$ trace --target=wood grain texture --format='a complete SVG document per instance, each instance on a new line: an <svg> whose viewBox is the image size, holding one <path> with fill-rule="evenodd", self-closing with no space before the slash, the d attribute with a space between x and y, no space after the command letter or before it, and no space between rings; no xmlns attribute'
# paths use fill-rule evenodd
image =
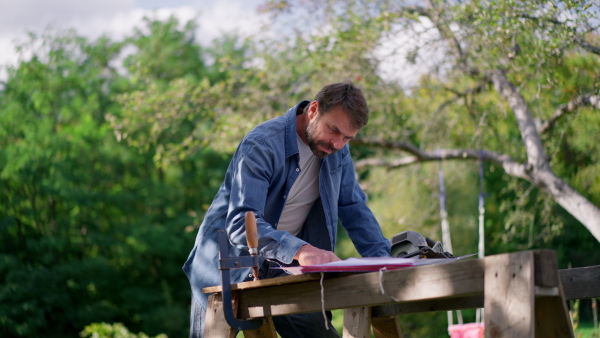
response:
<svg viewBox="0 0 600 338"><path fill-rule="evenodd" d="M517 253L496 255L485 258L485 289L484 300L486 337L534 337L534 309L534 252L519 252Z"/></svg>
<svg viewBox="0 0 600 338"><path fill-rule="evenodd" d="M565 293L565 297L567 300L574 299L595 298L600 297L600 265L596 266L577 268L560 270L560 278L564 288Z"/></svg>
<svg viewBox="0 0 600 338"><path fill-rule="evenodd" d="M399 323L395 316L390 316L388 317L372 317L371 320L372 327L375 338L402 338L402 335Z"/></svg>
<svg viewBox="0 0 600 338"><path fill-rule="evenodd" d="M343 277L325 279L323 283L325 292L324 304L326 310L389 304L397 301L404 302L438 298L468 296L483 293L483 260L473 260L448 264L425 266L383 272L380 285L380 272L350 275ZM287 285L278 285L267 288L252 288L244 290L240 296L240 316L244 318L321 311L321 291L319 279L298 282ZM380 292L383 284L384 293Z"/></svg>
<svg viewBox="0 0 600 338"><path fill-rule="evenodd" d="M345 309L344 313L343 338L370 338L371 320L371 307L360 307L354 308Z"/></svg>
<svg viewBox="0 0 600 338"><path fill-rule="evenodd" d="M245 338L277 338L277 335L272 317L266 317L264 322L262 326L257 330L248 330L243 332Z"/></svg>
<svg viewBox="0 0 600 338"><path fill-rule="evenodd" d="M222 298L220 294L214 294L209 296L204 331L204 337L209 338L223 338L227 337L231 338L235 338L235 330L232 329L227 322L224 315ZM233 301L234 313L236 312L237 302Z"/></svg>

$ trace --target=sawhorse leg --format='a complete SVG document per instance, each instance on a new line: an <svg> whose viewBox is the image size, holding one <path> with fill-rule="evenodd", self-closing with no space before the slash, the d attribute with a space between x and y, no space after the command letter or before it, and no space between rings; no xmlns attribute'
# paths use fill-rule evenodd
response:
<svg viewBox="0 0 600 338"><path fill-rule="evenodd" d="M371 333L371 327L372 327L375 338L401 338L402 336L399 324L396 316L382 317L372 317L371 307L361 307L357 308L344 309L344 321L343 338L369 338Z"/></svg>
<svg viewBox="0 0 600 338"><path fill-rule="evenodd" d="M232 329L227 322L224 315L222 296L220 293L209 295L204 332L204 338L220 337L227 338L225 337L233 338L235 335L235 330ZM237 312L237 302L234 298L233 307L234 305L234 312Z"/></svg>
<svg viewBox="0 0 600 338"><path fill-rule="evenodd" d="M271 316L265 318L265 321L262 326L258 330L244 331L244 338L277 338L277 334L275 329L273 320Z"/></svg>
<svg viewBox="0 0 600 338"><path fill-rule="evenodd" d="M533 252L524 252L485 257L484 297L486 337L573 337L573 332L566 308L565 298L559 281L555 254L551 252L541 252L538 256Z"/></svg>
<svg viewBox="0 0 600 338"><path fill-rule="evenodd" d="M399 322L397 316L390 316L388 317L372 317L371 320L374 336L377 338L383 338L387 337L396 338L402 338L402 334L400 328Z"/></svg>
<svg viewBox="0 0 600 338"><path fill-rule="evenodd" d="M221 293L216 293L209 296L204 333L204 338L222 338L227 337L231 338L235 337L235 331L226 321L223 310L223 303ZM263 325L258 330L244 331L244 337L249 338L276 338L277 336L271 316L265 318ZM234 313L237 313L237 306L238 304L237 293L232 293L233 304L232 304Z"/></svg>

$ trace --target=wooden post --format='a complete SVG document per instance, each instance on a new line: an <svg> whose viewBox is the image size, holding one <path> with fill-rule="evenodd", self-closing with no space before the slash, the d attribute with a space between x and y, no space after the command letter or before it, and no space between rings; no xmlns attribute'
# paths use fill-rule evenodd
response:
<svg viewBox="0 0 600 338"><path fill-rule="evenodd" d="M519 252L515 253L490 256L485 258L484 290L485 322L486 337L534 337L534 309L535 294L534 285L534 252Z"/></svg>
<svg viewBox="0 0 600 338"><path fill-rule="evenodd" d="M396 316L389 316L387 317L372 317L371 320L372 327L375 338L402 338L400 327L398 320Z"/></svg>
<svg viewBox="0 0 600 338"><path fill-rule="evenodd" d="M542 297L536 298L535 310L536 314L535 319L536 323L535 328L535 336L541 338L554 337L558 338L567 337L574 337L574 333L568 313L565 300L562 291L558 296Z"/></svg>
<svg viewBox="0 0 600 338"><path fill-rule="evenodd" d="M359 307L357 308L349 308L344 310L344 317L343 338L370 338L371 320L371 307Z"/></svg>
<svg viewBox="0 0 600 338"><path fill-rule="evenodd" d="M220 292L209 296L204 333L204 338L220 338L224 337L235 338L235 331L227 322L224 315L223 306L222 295ZM257 330L244 331L244 337L249 338L277 338L277 336L272 317L266 317L262 326ZM234 313L238 312L238 292L232 292L233 305L232 303Z"/></svg>
<svg viewBox="0 0 600 338"><path fill-rule="evenodd" d="M225 337L234 338L235 334L235 330L232 329L226 321L223 309L223 303L221 293L216 294L209 295L204 332L204 338L220 338ZM237 313L237 305L238 303L234 293L233 301L234 313Z"/></svg>
<svg viewBox="0 0 600 338"><path fill-rule="evenodd" d="M254 330L244 331L243 332L245 338L277 338L277 334L274 325L273 319L271 316L267 316L262 326L258 330Z"/></svg>
<svg viewBox="0 0 600 338"><path fill-rule="evenodd" d="M536 295L535 302L535 336L540 338L553 337L574 337L573 327L568 312L562 284L560 280L555 252L547 251L541 251L536 254L535 269L536 273L535 290Z"/></svg>

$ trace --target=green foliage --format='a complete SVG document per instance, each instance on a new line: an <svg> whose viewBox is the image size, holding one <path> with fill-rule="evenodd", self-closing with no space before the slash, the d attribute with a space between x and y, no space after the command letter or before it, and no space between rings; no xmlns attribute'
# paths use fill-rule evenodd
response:
<svg viewBox="0 0 600 338"><path fill-rule="evenodd" d="M580 325L579 325L577 329L574 330L574 333L575 337L586 338L596 338L600 337L600 331L598 328L598 326L594 327L594 323L588 323Z"/></svg>
<svg viewBox="0 0 600 338"><path fill-rule="evenodd" d="M414 6L427 7L422 1L413 3L370 1L327 1L327 7L310 0L301 4L285 1L270 1L266 8L278 18L287 18L291 13L313 10L318 21L313 26L334 26L341 21L351 24L352 15L360 15L362 23L377 21L382 26L361 24L359 29L374 42L363 50L371 62L378 62L373 52L379 41L389 41L391 37L418 36L417 44L406 47L413 62L429 56L424 52L437 48L448 53L410 91L407 95L389 95L387 91L394 83L376 83L368 93L370 102L376 102L373 117L361 135L393 141L408 141L424 150L460 148L489 149L524 163L526 154L514 116L492 87L481 81L487 70L504 69L523 95L536 122L549 119L560 106L584 94L599 95L599 55L583 52L577 39L597 42L594 18L599 7L590 1L568 2L477 1L457 2L434 1L442 24L419 33L424 24ZM551 197L530 183L507 175L500 166L485 164L485 209L486 254L541 248L557 250L561 269L574 262L580 266L598 264L597 242L583 226L553 201ZM395 170L370 168L359 174L370 197L370 204L388 237L405 229L415 230L435 239L441 239L438 197L437 163L423 163ZM597 107L581 109L562 119L541 135L553 169L562 178L595 205L600 205L597 194L600 185L596 157L599 152ZM443 162L446 177L446 200L455 254L465 254L477 251L477 222L478 166L475 162L465 163ZM403 156L402 152L385 149L354 149L355 159L363 156L393 159ZM414 324L409 331L416 336L436 336L445 332L418 334L419 327L430 322L417 315L407 321ZM343 235L337 249L343 257L357 255ZM457 57L453 44L443 37L450 31L460 43L462 58ZM337 28L328 38L339 36ZM383 106L387 114L377 115ZM351 45L355 35L346 42Z"/></svg>
<svg viewBox="0 0 600 338"><path fill-rule="evenodd" d="M108 324L106 323L93 323L93 324L86 326L84 330L80 333L80 337L89 338L105 338L103 337L112 338L149 338L151 337L142 332L138 334L133 334L121 323ZM154 338L167 338L167 336L163 334L155 335Z"/></svg>
<svg viewBox="0 0 600 338"><path fill-rule="evenodd" d="M194 31L197 27L194 21L187 22L183 27L179 27L179 21L173 16L165 21L156 20L147 17L143 19L145 27L135 29L135 34L126 41L135 47L135 52L126 58L124 64L130 73L132 81L148 82L156 80L164 83L181 78L201 78L206 71L200 46L196 43Z"/></svg>
<svg viewBox="0 0 600 338"><path fill-rule="evenodd" d="M193 244L196 229L222 178L228 155L218 153L206 146L186 155L171 166L156 168L153 149L131 146L119 140L106 116L120 116L122 107L117 98L139 87L139 82L119 76L109 63L119 53L121 44L109 42L105 37L91 43L71 32L44 35L40 40L34 36L22 52L31 52L35 57L9 70L9 76L0 95L0 198L0 336L69 336L93 322L121 322L132 330L181 336L187 335L190 295L189 286L181 267Z"/></svg>
<svg viewBox="0 0 600 338"><path fill-rule="evenodd" d="M128 38L115 42L105 37L89 42L72 31L34 35L18 49L25 55L33 55L10 69L0 94L0 336L139 336L166 334L172 337L187 336L190 296L189 285L180 268L193 245L196 230L221 181L231 153L243 135L256 124L282 113L301 99L311 99L317 89L329 82L350 78L364 89L371 111L370 121L360 137L409 142L422 149L459 148L490 149L521 161L526 157L515 119L493 88L481 82L484 71L502 68L519 88L536 120L548 120L558 107L583 94L599 94L599 56L582 52L575 42L581 37L594 42L591 1L540 2L514 1L440 2L441 36L428 36L418 13L394 1L302 1L269 1L262 9L274 15L273 30L289 34L243 40L235 36L223 36L207 47L195 43L195 23L146 18ZM438 169L444 169L447 207L455 255L477 251L477 196L479 192L478 162L420 163L400 170L366 169L359 173L370 204L387 238L403 230L415 230L436 240L441 240ZM541 248L557 250L560 267L592 265L600 261L596 239L552 199L530 183L506 175L500 166L485 164L486 254ZM542 137L554 171L594 204L600 204L599 115L589 106L559 120ZM425 38L410 48L407 58L416 63L428 48L449 52L408 91L381 75L382 60L376 52L398 33ZM403 316L400 323L406 336L438 336L447 334L445 313ZM352 145L353 158L396 158L402 153L388 149ZM341 258L358 255L342 230L336 251ZM464 58L457 58L443 36L451 31L459 38ZM122 76L114 66L122 55L127 55ZM465 68L478 68L479 73L465 72Z"/></svg>
<svg viewBox="0 0 600 338"><path fill-rule="evenodd" d="M438 3L441 18L440 35L444 35L444 25L449 26L460 42L464 60L452 56L437 67L444 72L432 72L421 79L408 98L391 97L377 91L370 94L387 107L401 107L402 115L388 114L380 120L376 118L363 131L366 136L376 135L389 140L408 140L422 149L451 148L482 148L508 155L519 161L525 160L525 151L513 115L490 86L480 84L480 75L488 69L504 68L518 86L536 119L548 119L558 106L586 93L598 93L598 56L579 52L574 43L575 39L590 30L594 9L586 1L575 4L501 1L484 2ZM565 215L551 198L529 183L506 176L501 169L488 165L486 170L487 212L488 253L541 247L556 248L554 242L580 224ZM435 180L435 172L405 168L397 175L372 169L362 176L372 198L372 204L383 224L396 224L389 227L401 231L407 226L431 235L430 227L437 223L435 186L420 183ZM595 161L590 158L597 154L597 114L590 114L591 109L582 109L576 116L568 118L569 123L561 122L542 136L556 172L592 202L598 204L596 190L598 174ZM448 204L458 198L458 205L448 205L450 217L454 214L463 215L453 222L453 231L471 238L467 247L472 247L477 211L475 200L478 192L464 188L477 185L477 165L469 165L460 172L464 181L457 196L448 191ZM419 25L410 6L404 7L398 3L362 2L358 5L352 1L340 15L349 21L358 6L367 6L370 10L361 10L363 23L372 18L396 27L399 34L411 34L411 26ZM393 158L399 155L386 149L368 153L384 158ZM430 38L423 43L451 50L447 43ZM289 11L297 10L290 3L273 1L270 5L281 4ZM397 224L404 217L416 218L410 225ZM479 74L472 75L464 71L464 66L479 69ZM372 30L382 38L387 30L377 27ZM404 191L411 186L415 188L403 198ZM580 144L585 148L578 152L575 147ZM396 115L401 123L392 123ZM407 176L406 182L396 176ZM371 26L361 25L363 31ZM332 18L328 23L341 20ZM399 183L390 186L390 181Z"/></svg>

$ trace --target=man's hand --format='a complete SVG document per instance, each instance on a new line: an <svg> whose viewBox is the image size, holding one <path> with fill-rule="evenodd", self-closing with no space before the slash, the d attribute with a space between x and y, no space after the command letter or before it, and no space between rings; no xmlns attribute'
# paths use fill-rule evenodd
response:
<svg viewBox="0 0 600 338"><path fill-rule="evenodd" d="M333 253L333 252L320 249L313 246L309 244L305 244L299 249L294 257L294 259L298 261L301 266L308 265L314 265L323 264L336 261L342 260Z"/></svg>

